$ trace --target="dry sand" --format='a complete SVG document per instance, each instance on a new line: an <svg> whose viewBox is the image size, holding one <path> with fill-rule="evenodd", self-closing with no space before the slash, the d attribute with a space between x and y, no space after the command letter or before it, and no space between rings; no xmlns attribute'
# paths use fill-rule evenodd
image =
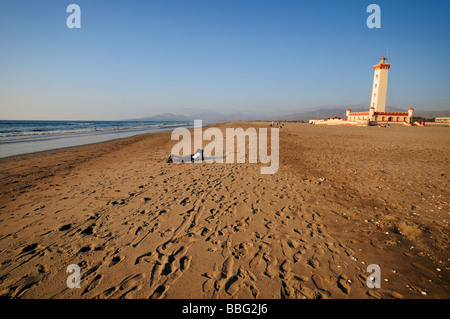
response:
<svg viewBox="0 0 450 319"><path fill-rule="evenodd" d="M175 164L166 162L175 141L170 141L170 132L144 135L102 143L20 156L0 160L0 296L14 298L450 298L449 253L449 166L450 132L448 128L394 126L388 130L371 127L334 127L287 123L280 131L280 169L275 175L260 175L260 164ZM369 289L366 284L368 264L380 265L382 281L380 289ZM81 289L69 289L66 284L69 264L81 265ZM218 127L268 127L267 123L233 123Z"/></svg>

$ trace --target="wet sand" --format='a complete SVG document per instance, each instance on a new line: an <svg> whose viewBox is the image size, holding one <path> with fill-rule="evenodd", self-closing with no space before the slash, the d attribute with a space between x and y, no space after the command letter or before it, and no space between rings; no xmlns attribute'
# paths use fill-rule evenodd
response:
<svg viewBox="0 0 450 319"><path fill-rule="evenodd" d="M288 123L280 131L280 168L275 175L260 175L261 164L182 164L166 163L175 141L170 141L170 132L149 134L95 144L0 159L0 296L11 298L347 298L450 298L449 253L449 170L450 130L445 127L416 127L394 126L390 128L321 126ZM366 284L369 264L378 264L381 270L381 289L369 289ZM70 263L81 266L81 288L68 289L66 282ZM268 123L234 123L217 125L225 131L225 127L268 127Z"/></svg>

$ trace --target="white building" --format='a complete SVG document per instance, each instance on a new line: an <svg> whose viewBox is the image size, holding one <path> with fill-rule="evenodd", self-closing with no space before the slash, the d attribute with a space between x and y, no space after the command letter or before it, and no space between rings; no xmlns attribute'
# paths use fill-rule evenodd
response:
<svg viewBox="0 0 450 319"><path fill-rule="evenodd" d="M396 123L403 123L407 124L411 123L414 109L412 107L408 109L408 112L386 112L386 98L387 92L388 74L391 64L387 63L387 59L383 55L380 59L378 64L374 66L374 77L371 100L371 104L369 112L362 112L352 113L350 109L346 110L347 121L350 122L367 121L369 125L385 123L391 122Z"/></svg>

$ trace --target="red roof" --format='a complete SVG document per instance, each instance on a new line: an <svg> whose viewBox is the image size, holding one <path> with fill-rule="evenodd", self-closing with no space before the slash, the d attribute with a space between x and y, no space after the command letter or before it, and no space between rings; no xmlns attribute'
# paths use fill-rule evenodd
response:
<svg viewBox="0 0 450 319"><path fill-rule="evenodd" d="M395 115L404 116L408 116L408 113L406 112L375 112L375 115Z"/></svg>
<svg viewBox="0 0 450 319"><path fill-rule="evenodd" d="M358 113L350 113L349 116L356 116L365 115L369 115L369 112L360 112Z"/></svg>
<svg viewBox="0 0 450 319"><path fill-rule="evenodd" d="M382 63L378 64L374 66L374 70L379 69L385 68L389 69L390 68L390 64L388 63Z"/></svg>

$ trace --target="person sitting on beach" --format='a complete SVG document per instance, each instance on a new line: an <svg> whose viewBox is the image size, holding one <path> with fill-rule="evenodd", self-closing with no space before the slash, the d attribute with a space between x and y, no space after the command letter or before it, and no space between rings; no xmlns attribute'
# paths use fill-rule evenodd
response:
<svg viewBox="0 0 450 319"><path fill-rule="evenodd" d="M199 149L197 149L195 153L191 155L191 160L194 161L201 161L203 158L203 150Z"/></svg>

